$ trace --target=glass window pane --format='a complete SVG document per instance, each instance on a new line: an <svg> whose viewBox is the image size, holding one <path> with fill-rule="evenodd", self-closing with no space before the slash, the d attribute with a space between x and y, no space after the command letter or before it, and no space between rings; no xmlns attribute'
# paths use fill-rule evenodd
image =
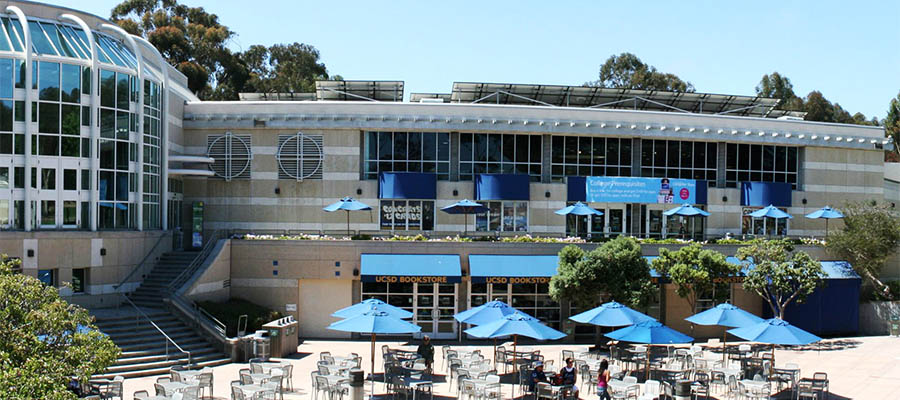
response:
<svg viewBox="0 0 900 400"><path fill-rule="evenodd" d="M60 101L60 63L44 62L43 61L39 63L38 79L39 78L38 84L39 96L39 100Z"/></svg>
<svg viewBox="0 0 900 400"><path fill-rule="evenodd" d="M60 105L56 103L51 103L41 102L39 105L38 116L39 114L39 124L38 129L40 133L59 133L59 121Z"/></svg>
<svg viewBox="0 0 900 400"><path fill-rule="evenodd" d="M542 151L543 153L542 144L542 136L538 135L530 135L530 140L529 151L531 156L529 162L534 163L542 163Z"/></svg>
<svg viewBox="0 0 900 400"><path fill-rule="evenodd" d="M115 72L105 70L101 70L100 75L100 94L101 106L106 107L114 108L116 104L115 98L116 76Z"/></svg>
<svg viewBox="0 0 900 400"><path fill-rule="evenodd" d="M577 163L584 165L589 165L591 161L592 146L590 137L578 137L578 156Z"/></svg>
<svg viewBox="0 0 900 400"><path fill-rule="evenodd" d="M473 157L473 134L469 133L460 133L460 161L472 161Z"/></svg>
<svg viewBox="0 0 900 400"><path fill-rule="evenodd" d="M409 132L408 135L408 152L407 159L412 160L422 160L422 141L421 137L422 133L418 132Z"/></svg>
<svg viewBox="0 0 900 400"><path fill-rule="evenodd" d="M62 120L61 133L69 135L80 135L81 117L81 106L64 104L62 106Z"/></svg>
<svg viewBox="0 0 900 400"><path fill-rule="evenodd" d="M116 113L114 110L104 109L100 109L100 129L101 137L106 138L115 138L116 134L115 128L116 126Z"/></svg>
<svg viewBox="0 0 900 400"><path fill-rule="evenodd" d="M126 74L118 73L117 76L116 104L117 108L126 110L129 109L130 93L130 75Z"/></svg>
<svg viewBox="0 0 900 400"><path fill-rule="evenodd" d="M72 137L62 136L61 139L61 155L67 157L80 157L80 146L81 138L77 137Z"/></svg>
<svg viewBox="0 0 900 400"><path fill-rule="evenodd" d="M73 226L77 224L77 201L63 201L63 225L68 225Z"/></svg>
<svg viewBox="0 0 900 400"><path fill-rule="evenodd" d="M565 139L565 154L564 152L565 159L565 163L570 164L576 164L578 160L578 137L568 136Z"/></svg>
<svg viewBox="0 0 900 400"><path fill-rule="evenodd" d="M474 154L473 161L487 161L487 142L488 142L486 134L474 134L473 146Z"/></svg>
<svg viewBox="0 0 900 400"><path fill-rule="evenodd" d="M620 165L629 166L630 168L631 162L631 139L620 139Z"/></svg>
<svg viewBox="0 0 900 400"><path fill-rule="evenodd" d="M563 163L563 146L564 138L560 136L553 136L551 140L551 162L555 164Z"/></svg>
<svg viewBox="0 0 900 400"><path fill-rule="evenodd" d="M667 162L666 166L670 168L675 168L679 167L680 153L680 142L672 140L667 142L668 153L667 156Z"/></svg>
<svg viewBox="0 0 900 400"><path fill-rule="evenodd" d="M59 156L59 136L45 135L39 135L39 155Z"/></svg>
<svg viewBox="0 0 900 400"><path fill-rule="evenodd" d="M654 167L666 167L666 141L662 140L654 140L652 142L654 147L653 162Z"/></svg>
<svg viewBox="0 0 900 400"><path fill-rule="evenodd" d="M11 132L13 127L13 110L14 104L13 100L0 100L0 131Z"/></svg>
<svg viewBox="0 0 900 400"><path fill-rule="evenodd" d="M449 133L445 132L439 132L438 135L438 160L443 161L450 161L450 137Z"/></svg>
<svg viewBox="0 0 900 400"><path fill-rule="evenodd" d="M501 135L495 134L489 134L488 137L488 146L487 150L489 162L499 162L501 159Z"/></svg>
<svg viewBox="0 0 900 400"><path fill-rule="evenodd" d="M49 40L44 34L43 30L37 22L33 21L29 21L28 23L31 35L32 44L38 53L49 55L57 55L57 54Z"/></svg>
<svg viewBox="0 0 900 400"><path fill-rule="evenodd" d="M620 160L619 156L620 154L619 139L615 138L611 138L606 140L606 157L605 164L610 165L620 165Z"/></svg>
<svg viewBox="0 0 900 400"><path fill-rule="evenodd" d="M14 65L14 59L0 59L0 98L13 98Z"/></svg>
<svg viewBox="0 0 900 400"><path fill-rule="evenodd" d="M41 225L49 225L51 226L56 225L56 218L55 201L49 200L41 200Z"/></svg>
<svg viewBox="0 0 900 400"><path fill-rule="evenodd" d="M73 103L80 103L81 91L81 70L80 66L67 64L62 64L61 77L62 101Z"/></svg>
<svg viewBox="0 0 900 400"><path fill-rule="evenodd" d="M116 142L116 170L128 170L129 154L129 142Z"/></svg>
<svg viewBox="0 0 900 400"><path fill-rule="evenodd" d="M435 133L426 132L422 134L422 156L423 160L437 160L437 134Z"/></svg>
<svg viewBox="0 0 900 400"><path fill-rule="evenodd" d="M129 113L124 111L119 111L115 114L117 115L116 128L116 138L123 140L128 140L128 134L130 126Z"/></svg>

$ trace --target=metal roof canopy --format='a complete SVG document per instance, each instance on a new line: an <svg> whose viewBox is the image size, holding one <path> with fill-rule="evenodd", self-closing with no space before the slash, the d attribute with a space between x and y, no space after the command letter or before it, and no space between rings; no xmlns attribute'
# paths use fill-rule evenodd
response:
<svg viewBox="0 0 900 400"><path fill-rule="evenodd" d="M513 84L463 82L454 82L450 102L467 103L489 103L519 105L538 105L568 107L603 108L712 114L724 114L741 116L770 117L780 100L756 96L746 96L700 93L671 92L625 89L557 85ZM786 114L778 112L778 117Z"/></svg>
<svg viewBox="0 0 900 400"><path fill-rule="evenodd" d="M394 101L398 102L403 100L403 95L404 81L358 81L354 80L348 81L320 81L315 81L316 91L316 101L358 101L362 100L375 101Z"/></svg>

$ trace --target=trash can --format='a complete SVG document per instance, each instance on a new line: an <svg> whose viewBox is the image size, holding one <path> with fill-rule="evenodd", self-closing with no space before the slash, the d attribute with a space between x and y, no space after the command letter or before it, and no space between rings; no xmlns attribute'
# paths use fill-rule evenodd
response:
<svg viewBox="0 0 900 400"><path fill-rule="evenodd" d="M900 336L900 319L894 319L890 320L890 336Z"/></svg>
<svg viewBox="0 0 900 400"><path fill-rule="evenodd" d="M259 358L264 361L268 361L270 354L270 347L271 343L268 330L258 330L253 335L249 335L252 339L252 347L249 358Z"/></svg>
<svg viewBox="0 0 900 400"><path fill-rule="evenodd" d="M271 357L285 357L297 352L297 347L299 343L297 330L298 328L298 323L291 315L277 320L266 323L262 327L268 331L271 345L270 350Z"/></svg>
<svg viewBox="0 0 900 400"><path fill-rule="evenodd" d="M689 400L691 397L691 387L692 381L683 379L681 380L677 380L674 387L675 391L674 399L678 400Z"/></svg>

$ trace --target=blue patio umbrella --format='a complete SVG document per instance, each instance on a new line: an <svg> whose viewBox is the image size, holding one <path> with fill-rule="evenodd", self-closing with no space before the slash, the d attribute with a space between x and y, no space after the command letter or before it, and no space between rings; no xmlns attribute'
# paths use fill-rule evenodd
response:
<svg viewBox="0 0 900 400"><path fill-rule="evenodd" d="M562 215L575 215L579 216L598 215L598 216L603 215L603 212L597 210L590 207L586 204L581 202L577 202L574 204L555 211L555 214Z"/></svg>
<svg viewBox="0 0 900 400"><path fill-rule="evenodd" d="M413 316L412 312L388 304L378 299L368 299L361 302L344 308L335 312L330 316L341 318L349 318L370 311L380 311L385 312L397 318L405 319Z"/></svg>
<svg viewBox="0 0 900 400"><path fill-rule="evenodd" d="M690 204L686 203L677 207L667 210L662 214L669 216L676 215L684 217L706 217L710 215L710 213L703 210L695 207Z"/></svg>
<svg viewBox="0 0 900 400"><path fill-rule="evenodd" d="M652 345L657 344L666 344L689 343L695 340L691 337L669 328L656 320L640 322L630 326L616 330L604 335L610 338L616 340ZM647 347L646 368L647 376L649 376L649 368L650 356L649 358L650 346Z"/></svg>
<svg viewBox="0 0 900 400"><path fill-rule="evenodd" d="M331 212L342 210L347 213L347 230L349 236L350 234L350 230L349 215L350 211L354 211L371 210L371 207L350 197L344 197L338 201L323 208L324 211Z"/></svg>
<svg viewBox="0 0 900 400"><path fill-rule="evenodd" d="M794 218L790 215L770 204L769 206L753 212L747 215L756 218L763 218L784 219L790 219ZM764 226L765 228L765 221Z"/></svg>
<svg viewBox="0 0 900 400"><path fill-rule="evenodd" d="M468 214L476 214L483 213L488 211L488 207L478 203L465 199L451 205L441 208L441 211L451 214L465 214L464 234L467 233L467 228Z"/></svg>
<svg viewBox="0 0 900 400"><path fill-rule="evenodd" d="M826 223L826 238L828 234L828 223L829 219L837 219L844 218L843 214L837 210L834 209L829 206L826 206L822 208L805 215L806 218L813 219L825 219Z"/></svg>
<svg viewBox="0 0 900 400"><path fill-rule="evenodd" d="M698 325L715 325L729 327L744 327L754 325L764 321L763 319L728 303L724 303L684 319ZM725 357L725 346L727 342L727 335L723 333L723 360Z"/></svg>
<svg viewBox="0 0 900 400"><path fill-rule="evenodd" d="M655 321L655 319L649 316L634 310L618 302L612 301L595 308L570 317L569 319L578 322L607 327L614 327L630 325L645 321Z"/></svg>
<svg viewBox="0 0 900 400"><path fill-rule="evenodd" d="M794 326L787 322L779 318L772 318L752 325L729 330L728 332L743 339L754 342L772 344L772 364L774 367L775 345L804 345L820 341L821 338Z"/></svg>
<svg viewBox="0 0 900 400"><path fill-rule="evenodd" d="M662 213L667 216L673 215L686 216L698 216L705 217L710 215L710 213L703 210L695 207L690 204L686 203L676 207L668 210Z"/></svg>
<svg viewBox="0 0 900 400"><path fill-rule="evenodd" d="M517 312L518 310L501 301L495 300L456 314L454 317L458 322L474 325L480 325L496 321L510 314Z"/></svg>
<svg viewBox="0 0 900 400"><path fill-rule="evenodd" d="M753 212L748 215L755 218L767 218L780 219L787 218L789 219L794 217L777 208L773 205L769 205L769 206Z"/></svg>
<svg viewBox="0 0 900 400"><path fill-rule="evenodd" d="M513 365L517 365L516 355L517 337L520 335L540 340L556 340L567 336L562 332L558 331L545 325L535 318L523 313L520 311L516 311L497 320L468 329L464 332L470 335L481 338L498 338L512 335L514 337L513 360Z"/></svg>
<svg viewBox="0 0 900 400"><path fill-rule="evenodd" d="M371 375L374 397L374 375L376 334L404 334L420 332L421 327L393 316L386 312L382 311L368 311L343 320L335 322L329 325L327 329L347 332L371 334Z"/></svg>

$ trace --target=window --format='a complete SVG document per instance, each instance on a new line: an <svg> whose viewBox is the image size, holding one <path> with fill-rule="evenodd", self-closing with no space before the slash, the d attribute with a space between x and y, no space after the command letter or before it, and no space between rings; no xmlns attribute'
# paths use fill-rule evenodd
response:
<svg viewBox="0 0 900 400"><path fill-rule="evenodd" d="M51 200L41 200L41 217L40 224L43 226L49 226L51 227L56 225L56 202Z"/></svg>
<svg viewBox="0 0 900 400"><path fill-rule="evenodd" d="M424 230L426 231L434 229L434 201L427 200L423 201L415 200L382 200L380 210L381 229L386 230Z"/></svg>
<svg viewBox="0 0 900 400"><path fill-rule="evenodd" d="M55 169L41 169L41 190L56 190L56 178Z"/></svg>
<svg viewBox="0 0 900 400"><path fill-rule="evenodd" d="M719 304L732 301L732 295L731 284L727 282L719 282L714 284L711 289L697 294L694 313L698 313L713 308Z"/></svg>
<svg viewBox="0 0 900 400"><path fill-rule="evenodd" d="M539 181L541 176L542 148L542 136L536 135L461 133L459 150L460 160L459 168L460 180L472 180L475 174L491 173L526 174L531 176L533 181Z"/></svg>
<svg viewBox="0 0 900 400"><path fill-rule="evenodd" d="M508 232L515 231L524 232L528 230L527 218L528 216L527 211L528 201L484 201L479 202L489 208L488 212L476 215L476 231L504 231Z"/></svg>
<svg viewBox="0 0 900 400"><path fill-rule="evenodd" d="M57 270L55 269L39 269L37 279L47 286L56 286Z"/></svg>
<svg viewBox="0 0 900 400"><path fill-rule="evenodd" d="M760 207L753 208L745 207L742 210L742 235L775 236L783 236L787 235L788 227L788 218L781 219L765 218L755 218L749 215L751 213L760 209ZM787 212L787 209L779 207L781 211Z"/></svg>
<svg viewBox="0 0 900 400"><path fill-rule="evenodd" d="M64 169L63 178L63 186L64 190L77 190L77 170L73 169Z"/></svg>
<svg viewBox="0 0 900 400"><path fill-rule="evenodd" d="M551 144L551 176L554 181L560 181L567 176L631 176L632 140L615 138L563 136L553 136Z"/></svg>
<svg viewBox="0 0 900 400"><path fill-rule="evenodd" d="M63 201L63 225L69 227L75 227L77 224L77 201Z"/></svg>
<svg viewBox="0 0 900 400"><path fill-rule="evenodd" d="M506 283L470 283L469 309L482 305L491 300L500 300L524 312L537 318L554 329L560 329L560 305L549 296L549 283L510 284Z"/></svg>
<svg viewBox="0 0 900 400"><path fill-rule="evenodd" d="M210 169L218 176L223 178L227 181L234 179L250 179L250 163L252 158L251 143L251 135L235 135L230 132L220 135L211 135L207 137L208 148L207 155L216 161L210 165Z"/></svg>
<svg viewBox="0 0 900 400"><path fill-rule="evenodd" d="M9 211L10 201L6 199L0 199L0 227L5 227L9 226L10 222L9 217Z"/></svg>
<svg viewBox="0 0 900 400"><path fill-rule="evenodd" d="M72 282L71 282L73 293L84 293L86 284L87 270L86 268L72 268Z"/></svg>
<svg viewBox="0 0 900 400"><path fill-rule="evenodd" d="M641 141L641 176L646 177L690 179L707 181L709 186L716 187L717 151L717 143L646 139Z"/></svg>
<svg viewBox="0 0 900 400"><path fill-rule="evenodd" d="M799 148L795 147L767 145L738 144L730 143L727 147L726 176L726 187L736 188L740 182L780 182L791 183L793 189L797 190L799 163Z"/></svg>
<svg viewBox="0 0 900 400"><path fill-rule="evenodd" d="M9 182L9 168L7 167L0 167L0 189L7 189L10 187Z"/></svg>
<svg viewBox="0 0 900 400"><path fill-rule="evenodd" d="M445 132L367 132L365 137L364 156L365 179L377 179L379 172L415 172L436 173L439 180L449 180L450 150L450 134Z"/></svg>
<svg viewBox="0 0 900 400"><path fill-rule="evenodd" d="M307 135L299 133L292 135L279 135L279 145L276 157L279 168L279 179L294 179L298 180L309 179L322 179L323 167L323 154L322 135Z"/></svg>

